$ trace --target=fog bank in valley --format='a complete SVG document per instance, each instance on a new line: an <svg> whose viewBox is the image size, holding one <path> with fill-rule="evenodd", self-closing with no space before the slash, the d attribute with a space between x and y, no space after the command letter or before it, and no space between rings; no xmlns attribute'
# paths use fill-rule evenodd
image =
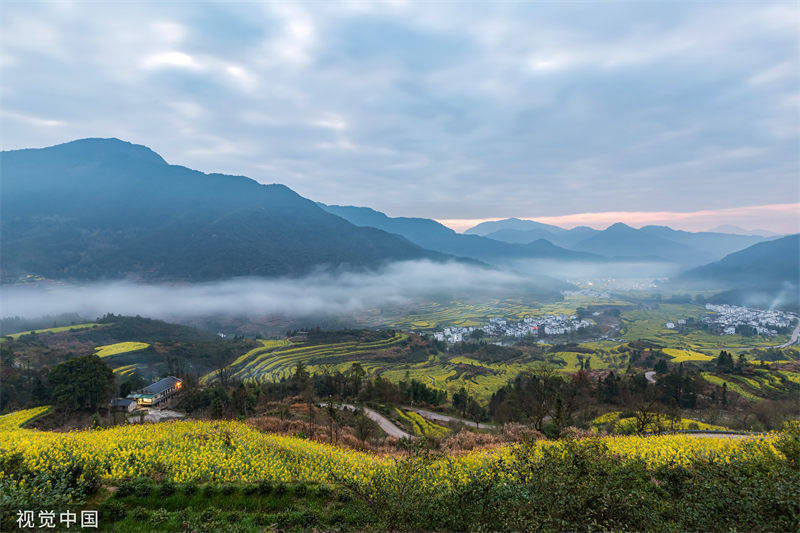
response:
<svg viewBox="0 0 800 533"><path fill-rule="evenodd" d="M436 263L427 261L395 262L376 272L317 273L300 278L242 278L210 283L184 284L146 284L124 281L81 284L35 284L0 287L1 316L35 317L65 313L78 313L87 318L109 313L164 318L189 319L210 316L245 316L274 314L290 317L351 313L366 309L406 303L422 298L444 294L465 295L487 295L518 294L541 287L542 281L516 273L460 263ZM553 280L550 290L557 291L557 282Z"/></svg>

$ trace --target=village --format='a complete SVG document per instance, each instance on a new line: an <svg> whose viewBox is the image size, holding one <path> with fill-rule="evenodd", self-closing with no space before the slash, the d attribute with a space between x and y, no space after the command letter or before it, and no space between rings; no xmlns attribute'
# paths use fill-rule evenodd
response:
<svg viewBox="0 0 800 533"><path fill-rule="evenodd" d="M527 316L521 321L510 321L506 319L496 317L490 318L488 324L478 327L461 327L455 326L447 327L433 335L436 340L454 343L463 341L480 336L497 337L512 337L516 338L530 336L537 337L569 334L595 325L594 321L586 319L579 319L577 315L570 315L560 314L534 317Z"/></svg>
<svg viewBox="0 0 800 533"><path fill-rule="evenodd" d="M713 314L702 318L701 322L707 326L711 331L723 335L745 334L753 335L773 336L787 331L798 318L793 314L775 310L767 310L722 304L723 305L706 304L705 309ZM667 322L664 326L668 329L681 329L687 326L687 319L680 319L675 322Z"/></svg>

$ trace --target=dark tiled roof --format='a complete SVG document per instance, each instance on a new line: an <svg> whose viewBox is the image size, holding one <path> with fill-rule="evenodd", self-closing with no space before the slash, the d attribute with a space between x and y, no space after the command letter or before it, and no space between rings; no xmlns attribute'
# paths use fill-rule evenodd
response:
<svg viewBox="0 0 800 533"><path fill-rule="evenodd" d="M181 383L181 380L173 376L169 376L158 381L142 389L143 392L153 394L158 394L163 392L173 387L178 383Z"/></svg>
<svg viewBox="0 0 800 533"><path fill-rule="evenodd" d="M112 401L112 406L117 407L128 407L131 403L135 403L134 400L133 400L126 398L117 398L113 400Z"/></svg>

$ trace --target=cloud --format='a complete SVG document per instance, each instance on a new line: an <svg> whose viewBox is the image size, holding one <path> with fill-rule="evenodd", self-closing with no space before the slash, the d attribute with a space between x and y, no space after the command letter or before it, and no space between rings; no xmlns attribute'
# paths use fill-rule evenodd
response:
<svg viewBox="0 0 800 533"><path fill-rule="evenodd" d="M363 273L317 274L298 279L237 279L220 282L182 285L148 285L122 281L75 285L29 285L0 287L3 316L37 317L42 315L76 312L84 316L97 316L109 312L120 314L182 319L224 315L231 316L259 316L274 315L294 317L321 315L339 315L407 303L415 299L450 293L473 294L511 292L517 295L527 287L534 286L529 277L512 273L455 263L448 264L415 261L394 263L379 272Z"/></svg>
<svg viewBox="0 0 800 533"><path fill-rule="evenodd" d="M168 51L166 52L161 52L149 55L143 59L142 64L146 69L168 68L170 67L183 68L191 70L203 70L202 64L189 54L177 51Z"/></svg>
<svg viewBox="0 0 800 533"><path fill-rule="evenodd" d="M0 30L3 149L42 146L82 137L113 136L150 146L170 162L203 170L247 175L265 183L282 182L308 198L334 204L367 205L396 216L455 218L553 217L569 213L636 212L690 212L800 201L800 133L797 127L798 9L783 3L638 3L341 3L307 4L155 3L51 4L17 2L4 5Z"/></svg>

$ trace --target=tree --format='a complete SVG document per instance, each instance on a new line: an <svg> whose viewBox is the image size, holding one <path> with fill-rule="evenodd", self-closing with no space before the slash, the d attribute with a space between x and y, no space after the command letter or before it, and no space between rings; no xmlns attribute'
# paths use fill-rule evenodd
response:
<svg viewBox="0 0 800 533"><path fill-rule="evenodd" d="M733 371L734 365L732 356L728 351L722 350L719 355L715 361L716 366L719 371L729 373Z"/></svg>
<svg viewBox="0 0 800 533"><path fill-rule="evenodd" d="M50 382L52 389L54 402L56 407L63 410L82 410L95 411L101 406L107 405L113 393L114 387L114 374L110 367L98 357L93 355L87 355L73 358L59 364L54 367L50 374Z"/></svg>
<svg viewBox="0 0 800 533"><path fill-rule="evenodd" d="M238 386L234 389L231 400L234 411L238 414L243 416L247 415L248 400L247 395L247 391L243 383L240 382Z"/></svg>
<svg viewBox="0 0 800 533"><path fill-rule="evenodd" d="M354 416L354 426L357 437L362 441L367 441L374 433L374 424L360 408Z"/></svg>

